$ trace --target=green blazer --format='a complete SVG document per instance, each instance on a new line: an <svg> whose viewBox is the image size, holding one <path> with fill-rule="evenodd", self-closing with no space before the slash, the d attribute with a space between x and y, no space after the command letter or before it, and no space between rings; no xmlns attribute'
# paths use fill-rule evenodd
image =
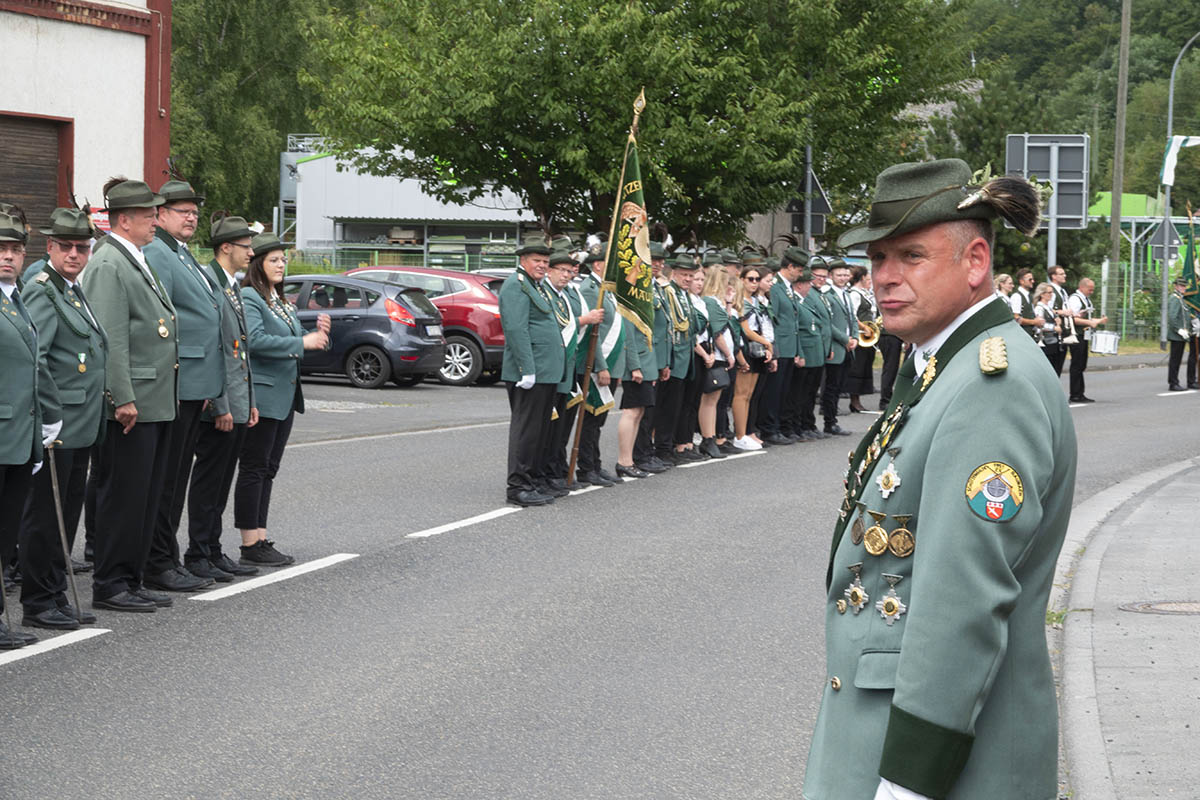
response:
<svg viewBox="0 0 1200 800"><path fill-rule="evenodd" d="M805 368L819 367L823 366L829 350L822 336L822 330L818 323L818 318L813 309L807 302L801 301L797 309L797 327L798 355L805 359Z"/></svg>
<svg viewBox="0 0 1200 800"><path fill-rule="evenodd" d="M832 340L832 356L827 359L827 363L840 364L844 362L847 356L847 347L848 341L857 331L857 322L851 315L847 304L832 286L827 283L828 291L820 293L830 311L830 328Z"/></svg>
<svg viewBox="0 0 1200 800"><path fill-rule="evenodd" d="M560 384L566 374L565 352L551 298L528 273L519 267L502 284L499 294L501 323L505 338L501 375L502 381L519 382L524 375L534 374L536 383Z"/></svg>
<svg viewBox="0 0 1200 800"><path fill-rule="evenodd" d="M781 276L772 285L769 295L771 314L775 330L774 353L777 358L789 359L800 355L798 341L798 319L800 298L786 286L786 279Z"/></svg>
<svg viewBox="0 0 1200 800"><path fill-rule="evenodd" d="M290 304L287 308L273 307L252 287L243 287L241 293L248 337L250 369L257 408L261 418L285 420L291 412L304 413L303 393L300 378L300 364L303 357L303 336L305 332Z"/></svg>
<svg viewBox="0 0 1200 800"><path fill-rule="evenodd" d="M578 318L583 312L583 301L577 289L571 285L567 285L563 290L567 312L575 319L576 329L573 343L564 345L564 376L557 386L556 393L573 395L578 387L578 381L575 371L571 366L577 357L582 338L584 326L578 325Z"/></svg>
<svg viewBox="0 0 1200 800"><path fill-rule="evenodd" d="M159 227L155 238L143 251L147 261L155 271L176 309L178 330L179 374L179 395L181 400L209 400L221 394L224 386L225 368L222 356L220 300L200 265L186 248L181 248L174 238Z"/></svg>
<svg viewBox="0 0 1200 800"><path fill-rule="evenodd" d="M38 401L40 381L47 379L47 370L38 357L38 334L17 289L11 300L0 291L0 315L6 320L0 323L0 373L4 378L0 383L0 465L18 465L42 461L41 423L58 421L50 408L44 421Z"/></svg>
<svg viewBox="0 0 1200 800"><path fill-rule="evenodd" d="M698 335L700 321L688 298L688 293L672 281L666 288L666 298L674 305L673 316L681 320L687 319L688 326L686 331L674 331L672 326L673 341L670 367L672 379L677 378L685 381L691 375L694 359L694 350Z"/></svg>
<svg viewBox="0 0 1200 800"><path fill-rule="evenodd" d="M824 366L829 359L829 355L833 348L831 308L827 298L816 288L812 287L804 299L804 303L811 313L819 335L821 358L815 363L810 363L806 360L806 367Z"/></svg>
<svg viewBox="0 0 1200 800"><path fill-rule="evenodd" d="M20 279L23 284L27 285L35 279L37 275L41 273L45 268L48 260L44 257L33 262L28 266L24 270L20 275Z"/></svg>
<svg viewBox="0 0 1200 800"><path fill-rule="evenodd" d="M249 334L240 287L230 284L224 271L217 262L213 260L204 274L220 298L222 336L220 340L224 366L224 378L222 393L213 400L203 414L206 419L229 413L237 425L248 422L250 409L256 406L249 353Z"/></svg>
<svg viewBox="0 0 1200 800"><path fill-rule="evenodd" d="M667 305L670 301L664 288L655 281L653 285L654 300L653 301L654 317L652 343L656 369L655 378L657 378L657 372L670 366L672 346L671 341L672 325L669 310Z"/></svg>
<svg viewBox="0 0 1200 800"><path fill-rule="evenodd" d="M598 337L593 366L593 372L608 371L612 377L619 378L625 373L626 353L631 344L627 336L624 344L613 358L606 359L602 352L602 345L614 325L621 325L623 319L618 312L615 294L606 291L603 303L605 314L604 322L599 325ZM581 279L579 287L589 309L595 308L599 294L600 282L593 273ZM589 326L582 346L582 356L577 365L581 373L585 364L587 343L593 326Z"/></svg>
<svg viewBox="0 0 1200 800"><path fill-rule="evenodd" d="M38 357L46 366L45 378L39 381L39 400L45 417L62 419L63 425L58 437L63 449L89 448L100 439L104 420L107 338L91 311L79 286L69 287L63 277L51 267L38 272L22 297L38 331Z"/></svg>
<svg viewBox="0 0 1200 800"><path fill-rule="evenodd" d="M965 346L947 361L939 350L936 378L863 479L865 490L833 552L825 607L827 668L822 702L811 745L803 796L809 800L860 800L872 797L881 776L919 793L949 800L1050 800L1057 796L1057 740L1055 684L1045 636L1045 612L1056 563L1070 517L1076 466L1076 437L1063 391L1040 349L1015 325L1007 308L987 307L963 325ZM916 546L908 557L867 552L873 520L867 510L889 515L881 524L890 537L905 516ZM980 370L980 345L988 337L1002 337L1007 347L1007 370L990 376ZM888 574L906 611L888 623L878 605L889 593ZM858 613L846 604L857 564L867 599ZM900 370L894 402L904 401L914 385L911 362ZM900 480L886 498L878 480L890 469ZM996 320L971 337L969 326L987 312Z"/></svg>
<svg viewBox="0 0 1200 800"><path fill-rule="evenodd" d="M1186 341L1191 335L1190 317L1187 312L1180 294L1173 292L1168 296L1167 317L1167 340L1172 341ZM1187 331L1187 336L1182 336L1177 332L1181 329Z"/></svg>
<svg viewBox="0 0 1200 800"><path fill-rule="evenodd" d="M108 338L108 355L106 363L107 417L113 420L115 407L131 402L137 403L138 422L172 421L176 417L178 401L178 360L175 311L168 294L152 272L149 276L122 244L110 238L94 251L81 275L81 284L93 312Z"/></svg>
<svg viewBox="0 0 1200 800"><path fill-rule="evenodd" d="M650 340L630 321L622 316L621 320L625 328L625 371L620 377L624 380L632 380L634 369L641 369L643 382L651 382L657 380L657 361L654 353L650 347Z"/></svg>

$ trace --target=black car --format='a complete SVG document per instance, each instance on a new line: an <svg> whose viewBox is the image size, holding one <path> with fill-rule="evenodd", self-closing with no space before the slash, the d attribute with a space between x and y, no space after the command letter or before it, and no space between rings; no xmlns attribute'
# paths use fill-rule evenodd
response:
<svg viewBox="0 0 1200 800"><path fill-rule="evenodd" d="M285 277L284 294L297 308L300 321L307 330L315 330L317 316L324 312L331 317L331 347L323 351L306 350L301 365L301 374L345 374L356 387L377 388L390 379L399 386L413 386L442 367L445 347L441 314L421 290L398 285L331 275L299 275Z"/></svg>

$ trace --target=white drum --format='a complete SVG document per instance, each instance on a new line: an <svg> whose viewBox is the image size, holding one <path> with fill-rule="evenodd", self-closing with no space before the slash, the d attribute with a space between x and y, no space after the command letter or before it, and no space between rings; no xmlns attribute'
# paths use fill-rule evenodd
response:
<svg viewBox="0 0 1200 800"><path fill-rule="evenodd" d="M1120 336L1116 332L1093 330L1091 340L1091 353L1103 355L1116 355L1118 352L1118 348Z"/></svg>

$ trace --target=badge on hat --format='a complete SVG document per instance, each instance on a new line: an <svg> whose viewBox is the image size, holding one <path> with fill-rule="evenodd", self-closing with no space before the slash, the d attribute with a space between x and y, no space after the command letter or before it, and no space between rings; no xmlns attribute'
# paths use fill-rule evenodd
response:
<svg viewBox="0 0 1200 800"><path fill-rule="evenodd" d="M1024 495L1022 480L1014 468L1002 462L988 462L974 470L966 483L965 494L968 505L975 514L982 519L992 522L1007 522L1015 517L1023 504Z"/></svg>

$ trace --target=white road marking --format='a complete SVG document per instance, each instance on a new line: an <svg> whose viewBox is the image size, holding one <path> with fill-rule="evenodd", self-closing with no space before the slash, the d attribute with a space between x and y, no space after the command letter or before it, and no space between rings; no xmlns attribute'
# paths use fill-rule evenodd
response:
<svg viewBox="0 0 1200 800"><path fill-rule="evenodd" d="M286 580L329 566L358 557L359 554L345 553L338 553L295 566L278 570L270 574L250 579L212 591L190 596L189 600L202 601L214 601Z"/></svg>
<svg viewBox="0 0 1200 800"><path fill-rule="evenodd" d="M878 411L874 411L865 409L856 413L860 413L875 416L879 416L884 412Z"/></svg>
<svg viewBox="0 0 1200 800"><path fill-rule="evenodd" d="M570 491L570 496L575 496L605 488L597 485L590 485L586 487L573 490Z"/></svg>
<svg viewBox="0 0 1200 800"><path fill-rule="evenodd" d="M7 664L81 641L112 632L108 629L98 628L81 628L81 629L43 640L16 650L6 651L0 654L0 665Z"/></svg>
<svg viewBox="0 0 1200 800"><path fill-rule="evenodd" d="M765 455L765 451L759 450L728 455L723 459L710 459L702 461L697 461L679 464L677 468L688 468L724 462L741 458L754 456Z"/></svg>
<svg viewBox="0 0 1200 800"><path fill-rule="evenodd" d="M405 538L425 538L437 535L521 511L520 507L507 506L478 515L432 528L408 534Z"/></svg>
<svg viewBox="0 0 1200 800"><path fill-rule="evenodd" d="M288 444L286 449L297 449L334 444L339 444L438 433L477 429L493 427L508 426L509 422L478 423L418 430L356 436L342 438L326 439Z"/></svg>
<svg viewBox="0 0 1200 800"><path fill-rule="evenodd" d="M1082 403L1072 403L1068 405L1070 409L1087 407L1090 404Z"/></svg>
<svg viewBox="0 0 1200 800"><path fill-rule="evenodd" d="M1162 397L1171 397L1188 395L1197 393L1197 390L1184 390L1182 391L1172 391L1157 393L1157 396Z"/></svg>

